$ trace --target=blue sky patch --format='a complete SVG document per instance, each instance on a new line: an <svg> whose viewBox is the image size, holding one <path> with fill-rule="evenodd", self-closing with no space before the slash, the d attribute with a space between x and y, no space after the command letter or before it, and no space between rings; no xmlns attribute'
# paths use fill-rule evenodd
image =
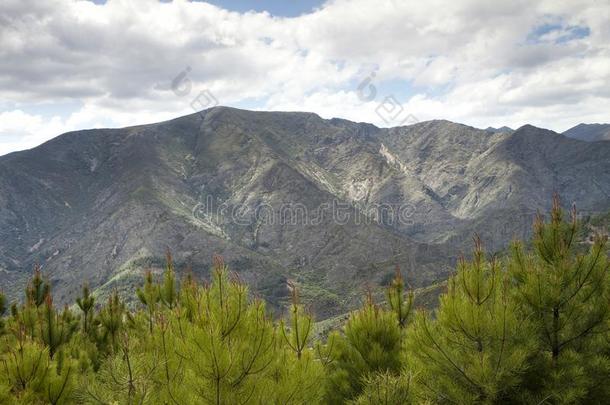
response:
<svg viewBox="0 0 610 405"><path fill-rule="evenodd" d="M250 11L261 12L265 11L272 15L280 17L297 17L301 15L310 13L324 4L326 0L261 0L257 1L247 0L204 0L206 2L230 11L234 11L242 13ZM100 5L106 4L107 0L88 0L94 3ZM165 4L173 0L158 0ZM199 0L191 0L194 1L201 1Z"/></svg>
<svg viewBox="0 0 610 405"><path fill-rule="evenodd" d="M590 28L586 26L571 25L567 25L563 22L559 21L560 22L545 23L537 26L527 35L527 42L533 44L546 42L550 42L558 44L588 37L591 33Z"/></svg>
<svg viewBox="0 0 610 405"><path fill-rule="evenodd" d="M243 0L206 0L206 2L223 8L232 11L236 11L242 13L250 11L262 12L265 11L275 16L282 17L296 17L303 14L307 14L311 12L316 8L321 6L326 1L316 0L300 0L296 1L276 0L263 0L259 1Z"/></svg>

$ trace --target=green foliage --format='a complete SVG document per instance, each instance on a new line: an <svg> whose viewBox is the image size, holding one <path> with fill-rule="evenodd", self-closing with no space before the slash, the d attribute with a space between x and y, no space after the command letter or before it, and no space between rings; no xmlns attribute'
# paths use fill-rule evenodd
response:
<svg viewBox="0 0 610 405"><path fill-rule="evenodd" d="M387 291L387 299L390 307L396 316L399 326L402 328L406 327L409 316L411 313L413 303L414 295L411 290L405 298L404 283L400 269L397 265L395 275Z"/></svg>
<svg viewBox="0 0 610 405"><path fill-rule="evenodd" d="M166 269L163 278L163 282L159 288L160 298L163 305L169 309L173 309L176 305L178 297L177 294L177 287L176 278L172 256L170 251L168 250L166 254Z"/></svg>
<svg viewBox="0 0 610 405"><path fill-rule="evenodd" d="M245 398L260 395L263 385L256 382L268 368L273 359L273 351L275 335L271 320L266 315L264 303L260 301L249 302L247 288L236 280L229 278L226 267L219 258L216 258L212 284L198 295L198 307L203 309L198 312L194 323L184 324L184 339L178 342L178 352L185 360L188 371L186 381L200 403L241 403Z"/></svg>
<svg viewBox="0 0 610 405"><path fill-rule="evenodd" d="M515 243L512 249L509 265L510 272L515 282L515 294L519 302L522 317L535 321L539 350L531 365L528 379L532 384L523 392L527 401L546 401L556 403L572 403L578 401L593 401L610 396L607 384L599 384L600 380L610 378L610 364L607 337L610 314L609 266L607 248L607 237L597 236L588 254L577 254L579 242L576 237L579 227L575 209L569 221L564 221L564 213L560 206L558 197L555 197L549 221L545 223L540 215L537 219L534 227L533 250L527 253L521 243Z"/></svg>
<svg viewBox="0 0 610 405"><path fill-rule="evenodd" d="M460 261L456 275L450 279L447 293L442 298L435 319L423 312L418 313L416 321L407 341L408 362L416 374L421 396L438 402L461 403L495 403L508 400L512 390L519 385L522 376L528 365L527 360L534 350L533 334L527 320L517 316L515 302L510 293L508 274L502 271L496 260L486 261L480 240L476 238L473 262Z"/></svg>
<svg viewBox="0 0 610 405"><path fill-rule="evenodd" d="M313 316L305 311L303 307L299 303L297 288L292 285L292 300L290 322L290 327L288 331L284 321L282 319L280 326L283 338L292 351L294 351L299 359L300 359L307 347L311 336L313 324Z"/></svg>
<svg viewBox="0 0 610 405"><path fill-rule="evenodd" d="M52 360L49 355L49 351L47 347L26 337L22 337L2 355L1 360L3 367L0 368L0 388L0 399L4 396L3 403L13 404L24 403L38 403L63 404L70 403L75 386L75 374L74 365L71 359L65 359L61 355L57 360Z"/></svg>
<svg viewBox="0 0 610 405"><path fill-rule="evenodd" d="M278 329L267 315L263 301L251 299L246 286L230 275L221 258L216 256L211 285L202 287L196 284L190 277L182 282L182 288L174 293L176 298L167 300L165 304L155 308L151 334L148 300L141 300L145 312L136 314L121 326L115 352L108 354L96 373L90 373L87 382L76 396L84 403L192 403L205 404L272 403L298 404L319 402L324 390L320 382L323 377L324 369L311 348L305 346L299 337L298 353L292 345L292 330L283 329L286 339L278 335ZM155 290L153 281L147 276L142 293ZM116 305L108 303L106 313L115 312L109 309ZM164 285L168 284L168 277L164 277ZM173 271L169 265L167 271Z"/></svg>
<svg viewBox="0 0 610 405"><path fill-rule="evenodd" d="M154 319L157 308L158 303L161 299L159 286L153 280L153 276L151 271L147 271L145 278L145 282L143 287L136 290L136 294L142 304L146 307L148 313L149 329L152 333Z"/></svg>
<svg viewBox="0 0 610 405"><path fill-rule="evenodd" d="M26 288L26 302L30 305L38 307L42 306L44 303L46 298L50 293L50 285L43 280L40 265L35 265L34 275L28 284Z"/></svg>
<svg viewBox="0 0 610 405"><path fill-rule="evenodd" d="M506 261L486 257L477 237L472 260L459 260L456 274L447 281L447 290L433 314L421 309L412 317L414 294L406 290L399 268L387 288L387 303L376 304L368 292L364 306L350 314L344 326L323 340L313 338L314 316L300 303L297 287L291 284L292 300L286 319L272 320L263 301L253 298L245 284L230 272L220 256L216 256L208 285L197 284L190 272L178 283L171 254L167 252L165 272L157 281L150 271L136 293L140 306L130 312L116 290L99 306L86 284L76 302L77 312L55 308L49 286L37 265L21 303L12 303L9 315L5 299L0 293L0 404L362 404L548 404L607 403L610 396L610 300L607 240L598 235L586 254L578 239L581 234L575 213L567 222L556 198L549 220L537 219L530 251L516 241Z"/></svg>
<svg viewBox="0 0 610 405"><path fill-rule="evenodd" d="M109 297L108 302L99 313L100 335L97 336L97 343L106 350L114 353L118 347L119 332L121 332L124 327L126 312L125 304L121 300L117 292L115 290L112 295Z"/></svg>
<svg viewBox="0 0 610 405"><path fill-rule="evenodd" d="M99 404L135 404L154 403L154 381L152 377L156 366L154 356L149 356L140 351L136 351L134 343L130 341L128 335L124 334L119 346L121 350L108 357L103 363L97 373L89 375L87 381L76 394L76 398L82 403Z"/></svg>
<svg viewBox="0 0 610 405"><path fill-rule="evenodd" d="M78 307L81 311L83 315L82 328L83 333L87 334L91 327L92 317L92 312L94 308L95 300L90 291L88 285L85 284L82 289L82 296L76 299L76 303Z"/></svg>
<svg viewBox="0 0 610 405"><path fill-rule="evenodd" d="M356 400L352 402L355 405L386 405L407 404L414 403L412 391L413 380L411 375L407 374L401 376L386 372L371 374L364 378L363 382L364 388L362 393Z"/></svg>
<svg viewBox="0 0 610 405"><path fill-rule="evenodd" d="M327 351L327 354L321 357L328 359L328 376L327 399L329 403L342 403L347 400L354 399L362 392L365 378L373 373L382 372L398 373L401 367L400 358L402 335L400 327L393 312L386 310L375 304L369 293L366 303L363 308L351 314L349 319L345 326L344 334L334 333L330 335L328 344L320 352Z"/></svg>
<svg viewBox="0 0 610 405"><path fill-rule="evenodd" d="M51 296L47 295L44 306L42 308L42 314L40 324L40 337L44 345L48 348L50 357L53 358L55 354L62 345L69 342L73 333L76 329L77 325L70 311L66 309L61 315L54 309Z"/></svg>
<svg viewBox="0 0 610 405"><path fill-rule="evenodd" d="M6 297L0 291L0 336L4 334L5 332L4 327L5 329L5 322L3 318L7 309L6 306Z"/></svg>

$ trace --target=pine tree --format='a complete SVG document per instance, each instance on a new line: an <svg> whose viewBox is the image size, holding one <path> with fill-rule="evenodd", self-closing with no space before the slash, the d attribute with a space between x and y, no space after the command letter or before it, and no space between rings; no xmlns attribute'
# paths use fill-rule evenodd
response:
<svg viewBox="0 0 610 405"><path fill-rule="evenodd" d="M421 397L435 402L448 403L475 403L488 404L506 401L521 381L521 377L528 365L527 361L534 349L533 333L525 319L518 316L515 303L511 296L509 279L496 260L487 261L477 236L475 240L475 248L472 263L461 259L458 265L457 274L450 279L447 293L441 297L435 319L422 311L418 313L413 327L408 334L407 347L407 361L411 370L416 374Z"/></svg>
<svg viewBox="0 0 610 405"><path fill-rule="evenodd" d="M88 376L85 383L80 388L76 394L77 403L94 404L121 404L132 405L137 404L164 403L156 400L154 395L155 389L155 382L153 377L155 370L158 366L158 360L153 352L142 352L137 349L137 342L133 341L127 333L121 333L117 341L117 352L105 359L97 373Z"/></svg>
<svg viewBox="0 0 610 405"><path fill-rule="evenodd" d="M321 362L317 360L312 349L308 347L302 351L300 359L292 348L288 346L285 340L278 339L273 356L273 361L267 373L269 378L261 382L266 386L258 395L258 403L291 404L318 404L323 403L324 391L325 370Z"/></svg>
<svg viewBox="0 0 610 405"><path fill-rule="evenodd" d="M142 304L144 304L146 308L148 313L149 327L149 331L152 332L153 328L154 319L157 309L158 302L160 301L161 297L160 289L158 284L154 282L153 277L151 271L147 271L145 278L145 283L143 287L136 290L137 296Z"/></svg>
<svg viewBox="0 0 610 405"><path fill-rule="evenodd" d="M77 325L69 310L66 308L60 316L53 306L52 297L47 295L44 306L42 308L40 322L40 337L42 341L48 349L50 357L53 358L55 354L62 345L70 341L72 335L77 327Z"/></svg>
<svg viewBox="0 0 610 405"><path fill-rule="evenodd" d="M145 348L149 353L155 352L158 353L160 367L156 369L156 381L160 381L159 388L155 393L159 402L171 404L179 404L192 402L196 399L184 390L185 367L183 358L177 355L175 350L178 344L179 337L174 334L172 328L172 323L176 322L177 319L175 311L170 313L163 313L159 315L159 319L152 338L149 342L150 346ZM177 328L178 332L184 329Z"/></svg>
<svg viewBox="0 0 610 405"><path fill-rule="evenodd" d="M188 373L185 379L197 397L197 403L219 404L242 403L260 396L265 387L264 378L274 358L275 332L272 323L266 314L264 303L259 300L249 301L247 288L237 280L231 280L227 273L227 268L221 258L217 256L214 260L213 280L210 286L204 289L202 293L194 295L193 322L180 323L181 330L175 331L185 338L177 342L179 356L184 358Z"/></svg>
<svg viewBox="0 0 610 405"><path fill-rule="evenodd" d="M47 373L47 380L43 392L43 397L47 403L54 405L65 404L73 404L73 395L76 385L76 368L75 363L72 358L65 354L61 348L56 357L56 361L50 361Z"/></svg>
<svg viewBox="0 0 610 405"><path fill-rule="evenodd" d="M117 291L114 291L101 311L99 315L99 320L102 331L102 334L98 343L103 347L108 348L113 353L117 350L119 341L118 342L119 332L124 328L124 320L126 313L126 309L125 305L120 298Z"/></svg>
<svg viewBox="0 0 610 405"><path fill-rule="evenodd" d="M349 319L344 328L344 336L335 332L329 336L326 349L329 354L322 357L327 357L329 375L326 399L330 403L343 403L347 400L354 399L360 394L363 388L363 379L371 373L382 372L399 373L401 368L400 354L401 350L402 336L400 327L393 312L385 310L374 303L370 292L363 308L351 314Z"/></svg>
<svg viewBox="0 0 610 405"><path fill-rule="evenodd" d="M3 403L24 404L49 404L58 405L71 403L72 394L75 384L75 375L71 359L62 359L56 362L50 358L47 347L24 335L20 335L7 349L0 357L2 365L0 369L0 385L8 388L4 393L0 392L0 398L4 396Z"/></svg>
<svg viewBox="0 0 610 405"><path fill-rule="evenodd" d="M82 330L86 334L88 333L92 319L92 312L94 308L95 298L91 294L89 288L87 284L85 284L82 289L82 296L77 298L76 303L79 308L83 314Z"/></svg>
<svg viewBox="0 0 610 405"><path fill-rule="evenodd" d="M29 338L27 336L21 335L13 344L7 347L7 352L2 355L2 367L0 367L0 379L9 387L12 398L16 404L18 399L26 403L35 403L45 384L49 360L48 349Z"/></svg>
<svg viewBox="0 0 610 405"><path fill-rule="evenodd" d="M26 334L32 337L40 335L41 331L40 325L41 309L45 304L50 294L50 287L48 283L44 281L40 266L36 264L33 275L26 286L24 293L25 297L24 302L21 306L14 302L11 307L11 315L17 325L15 328L20 330L24 329Z"/></svg>
<svg viewBox="0 0 610 405"><path fill-rule="evenodd" d="M43 279L40 265L36 264L34 270L34 274L27 286L25 292L26 298L26 302L31 305L37 307L42 306L45 302L46 297L50 294L50 285Z"/></svg>
<svg viewBox="0 0 610 405"><path fill-rule="evenodd" d="M290 284L292 300L288 322L281 320L279 327L281 338L276 347L273 365L270 371L271 379L268 390L270 394L268 399L270 403L315 404L321 402L324 394L324 385L319 383L324 377L324 369L321 363L316 359L311 344L314 322L312 314L303 307L299 300L298 288L294 285Z"/></svg>
<svg viewBox="0 0 610 405"><path fill-rule="evenodd" d="M413 303L414 294L411 290L405 297L404 286L405 288L400 268L396 265L395 276L387 291L387 297L390 307L395 314L400 327L405 328L410 315Z"/></svg>
<svg viewBox="0 0 610 405"><path fill-rule="evenodd" d="M172 256L169 250L166 253L166 268L163 277L163 282L160 288L160 299L164 306L171 310L175 307L178 298L177 295L177 290L176 279L173 262Z"/></svg>
<svg viewBox="0 0 610 405"><path fill-rule="evenodd" d="M200 306L202 298L201 295L203 290L198 286L193 277L191 271L188 271L181 283L181 287L178 296L177 310L179 314L179 318L184 318L189 322L193 322L201 309Z"/></svg>
<svg viewBox="0 0 610 405"><path fill-rule="evenodd" d="M604 336L608 331L610 293L609 288L609 270L607 238L598 236L587 254L579 254L579 226L575 208L571 213L571 220L565 221L559 198L555 196L548 223L539 214L534 225L533 248L529 253L521 243L515 243L512 248L510 262L510 271L516 286L516 293L522 314L534 321L537 329L539 352L528 379L531 383L525 392L530 394L526 401L546 401L556 403L570 403L578 401L594 402L594 392L602 392L607 397L610 393L606 388L610 372L608 344Z"/></svg>
<svg viewBox="0 0 610 405"><path fill-rule="evenodd" d="M290 328L287 328L283 319L280 324L280 330L285 341L290 348L297 356L300 359L303 353L308 346L312 331L313 323L313 318L311 314L307 313L299 302L298 292L296 286L292 285L291 290L292 300L290 316Z"/></svg>

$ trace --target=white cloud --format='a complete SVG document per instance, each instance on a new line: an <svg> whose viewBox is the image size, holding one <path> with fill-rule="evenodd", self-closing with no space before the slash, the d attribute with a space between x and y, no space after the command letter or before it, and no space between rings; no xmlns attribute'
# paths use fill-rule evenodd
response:
<svg viewBox="0 0 610 405"><path fill-rule="evenodd" d="M85 1L34 1L4 0L0 5L0 98L4 111L0 113L0 154L33 146L64 131L99 126L121 126L155 121L191 112L190 103L200 90L207 89L224 105L253 105L259 109L301 110L314 111L325 117L336 116L388 126L375 111L383 98L395 94L403 109L421 119L444 118L479 126L536 124L561 131L582 121L610 121L610 19L607 5L597 0L556 0L493 2L482 0L334 0L312 13L295 18L278 18L266 13L235 13L206 3L178 0L153 6L147 1L111 0L104 6ZM357 86L371 71L375 71L376 99L365 102L358 97ZM172 79L189 66L190 93L181 96L171 89ZM52 114L38 113L37 106L72 102L83 107Z"/></svg>
<svg viewBox="0 0 610 405"><path fill-rule="evenodd" d="M17 149L31 148L59 133L64 132L65 128L59 117L54 117L45 121L41 116L36 116L30 115L20 110L14 110L0 113L0 156Z"/></svg>

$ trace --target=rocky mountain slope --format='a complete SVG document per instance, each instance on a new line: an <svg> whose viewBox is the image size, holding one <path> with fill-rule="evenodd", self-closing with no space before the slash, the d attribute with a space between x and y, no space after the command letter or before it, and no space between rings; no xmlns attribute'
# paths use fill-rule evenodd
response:
<svg viewBox="0 0 610 405"><path fill-rule="evenodd" d="M606 140L610 140L610 124L582 124L582 123L562 133L568 137L585 141L590 142Z"/></svg>
<svg viewBox="0 0 610 405"><path fill-rule="evenodd" d="M60 300L69 300L79 291L81 283L87 280L102 296L113 288L128 289L141 282L142 269L161 269L164 251L170 247L180 269L191 267L197 277L206 278L213 253L222 254L232 269L277 308L287 299L289 282L297 284L320 318L344 312L358 302L363 287L383 283L398 263L414 288L427 285L447 277L459 252L468 252L470 236L478 231L491 251L503 249L511 238L527 236L535 210L547 209L553 192L559 192L567 203L575 201L584 212L607 211L610 202L610 143L593 144L574 140L547 130L526 126L511 133L493 133L446 121L428 121L405 127L386 129L339 119L325 120L311 113L257 112L218 107L171 121L128 128L79 131L65 134L34 149L0 157L0 282L6 292L16 297L35 262L41 263Z"/></svg>

